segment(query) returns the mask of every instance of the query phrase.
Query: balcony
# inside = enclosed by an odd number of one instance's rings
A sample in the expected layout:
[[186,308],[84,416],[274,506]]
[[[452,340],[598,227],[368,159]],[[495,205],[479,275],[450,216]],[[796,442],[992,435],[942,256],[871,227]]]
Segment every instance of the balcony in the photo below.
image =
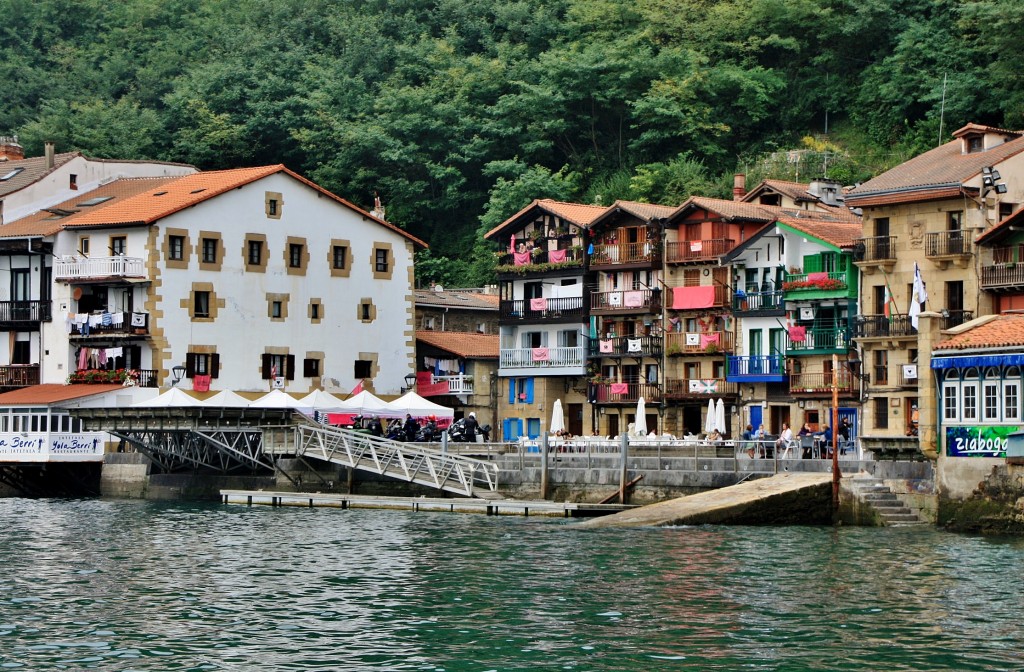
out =
[[941,329],[945,330],[950,329],[970,321],[973,319],[973,311],[951,311],[943,309],[941,315],[942,324]]
[[787,378],[783,355],[757,355],[755,356],[729,356],[728,361],[727,380],[731,382],[785,382]]
[[818,272],[794,274],[786,274],[783,284],[783,289],[786,299],[800,300],[842,298],[849,294],[848,274],[844,271],[837,272]]
[[753,317],[762,316],[783,315],[785,311],[784,296],[782,291],[749,292],[737,291],[733,297],[733,310],[739,316]]
[[499,320],[506,323],[511,322],[539,322],[551,320],[584,321],[586,314],[584,310],[582,297],[569,297],[565,298],[558,298],[499,301]]
[[37,363],[36,365],[12,365],[0,366],[0,389],[7,390],[26,387],[40,384],[40,367]]
[[590,257],[590,267],[600,267],[620,265],[661,264],[661,254],[656,244],[649,242],[633,242],[631,243],[607,243],[594,245],[594,250]]
[[952,230],[940,232],[925,233],[925,256],[930,260],[941,270],[947,268],[950,262],[955,262],[960,268],[966,268],[973,253],[972,243],[969,236],[963,230]]
[[663,395],[665,399],[677,400],[688,399],[707,399],[713,397],[739,396],[739,384],[719,378],[711,379],[670,379],[666,381],[666,387]]
[[527,348],[500,349],[499,372],[502,376],[516,375],[583,375],[587,350],[582,346],[575,347]]
[[71,384],[124,384],[126,380],[132,379],[135,386],[150,388],[158,387],[158,375],[156,370],[136,369],[83,369],[76,371],[69,375],[67,382]]
[[667,307],[673,310],[706,310],[710,308],[726,308],[731,305],[732,297],[732,292],[730,287],[718,283],[708,285],[692,284],[685,284],[680,286],[672,287],[669,296],[670,303]]
[[839,394],[846,396],[854,395],[858,392],[856,379],[846,369],[835,372],[793,373],[789,375],[789,390],[791,395],[808,395],[831,394],[833,389],[833,381]]
[[898,387],[906,389],[917,389],[918,385],[918,379],[916,365],[913,371],[913,375],[908,376],[903,364],[897,370],[896,382]]
[[854,327],[854,338],[859,339],[916,339],[917,331],[913,326],[909,315],[896,315],[889,317],[882,315],[860,315],[855,318]]
[[723,331],[713,331],[709,332],[695,332],[681,333],[671,332],[666,335],[666,352],[669,356],[688,355],[720,355],[725,352],[733,352],[733,336],[731,332]]
[[666,258],[666,263],[685,263],[704,262],[714,260],[730,251],[736,243],[732,239],[710,239],[706,240],[675,242],[667,243]]
[[109,257],[81,258],[65,256],[54,263],[53,274],[54,280],[68,282],[105,280],[109,279],[146,278],[145,268],[143,259],[119,256]]
[[581,248],[575,246],[569,249],[549,251],[536,248],[539,252],[510,253],[502,255],[498,258],[497,270],[499,274],[525,275],[531,273],[542,273],[553,270],[578,267],[583,268],[584,254]]
[[40,322],[51,322],[51,301],[25,300],[27,301],[0,301],[0,329],[21,329],[30,328],[34,325],[38,326]]
[[605,292],[599,292],[591,294],[591,311],[605,313],[634,313],[657,312],[661,310],[660,291],[645,289],[636,289],[634,290],[617,290]]
[[661,357],[663,346],[663,337],[647,336],[625,336],[605,339],[592,339],[589,343],[589,356],[593,358],[606,357],[610,358],[625,357]]
[[987,290],[1018,290],[1024,288],[1024,252],[1019,245],[1008,247],[993,248],[993,264],[981,267],[981,288]]
[[418,382],[415,389],[416,393],[424,397],[444,395],[470,395],[474,393],[473,388],[473,378],[463,374],[462,375],[442,376],[431,376],[432,383],[422,384]]
[[873,272],[875,268],[880,267],[885,271],[892,271],[896,261],[896,236],[878,236],[855,239],[854,253],[853,257],[855,264],[869,274]]
[[119,313],[83,314],[84,318],[77,319],[71,323],[70,336],[84,338],[99,338],[120,337],[127,338],[149,336],[149,329],[148,325],[149,313],[140,313],[118,312]]
[[595,403],[630,403],[635,404],[642,396],[646,402],[659,402],[661,398],[661,389],[657,384],[639,383],[621,383],[603,382],[590,384],[590,398]]
[[[826,354],[846,353],[850,342],[849,332],[844,323],[826,323],[807,328],[799,327],[791,327],[787,333],[787,355]],[[800,332],[803,328],[802,340]]]

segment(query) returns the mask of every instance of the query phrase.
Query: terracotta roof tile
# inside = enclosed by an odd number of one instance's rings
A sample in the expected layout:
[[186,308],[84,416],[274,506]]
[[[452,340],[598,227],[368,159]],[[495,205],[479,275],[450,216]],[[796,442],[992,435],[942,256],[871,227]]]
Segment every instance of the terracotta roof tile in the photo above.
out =
[[[863,224],[859,221],[825,221],[815,216],[798,218],[785,216],[780,217],[778,221],[800,231],[841,248],[853,247],[856,239],[863,237]],[[817,216],[823,213],[812,213]]]
[[727,219],[738,219],[762,222],[766,223],[775,221],[783,210],[776,206],[769,206],[730,200],[702,197],[692,197],[681,205],[670,215],[670,219],[675,219],[694,209],[702,209],[714,212]]
[[1006,314],[1002,315],[988,316],[990,319],[981,318],[976,325],[970,326],[936,345],[934,350],[959,350],[1024,346],[1024,315]]
[[[123,178],[97,188],[56,205],[0,227],[0,237],[50,236],[56,233],[64,227],[65,222],[84,212],[97,213],[102,210],[144,192],[159,188],[166,184],[180,178],[174,177],[159,177],[155,178]],[[101,197],[111,197],[108,201],[92,206],[84,206],[80,204]],[[62,210],[77,213],[64,217],[59,217],[52,213],[56,210]]]
[[497,359],[499,355],[499,336],[495,334],[483,334],[463,332],[417,330],[416,335],[417,340],[435,347],[452,353],[460,357],[471,359]]
[[518,212],[485,234],[485,239],[490,239],[503,231],[523,226],[536,217],[537,211],[548,212],[582,228],[587,228],[593,221],[607,210],[607,206],[601,206],[562,202],[549,199],[538,199],[533,201]]
[[472,292],[449,291],[415,290],[415,304],[425,306],[437,306],[452,307],[470,310],[480,310],[497,311],[499,296]]
[[[915,157],[854,188],[846,196],[848,204],[855,206],[872,204],[871,199],[893,192],[929,190],[939,188],[962,187],[965,182],[978,175],[983,167],[994,166],[1024,150],[1024,138],[1012,132],[1005,132],[1016,137],[1000,145],[981,151],[963,154],[961,139],[956,139]],[[982,130],[1000,131],[986,127],[977,127]]]
[[0,406],[23,405],[41,405],[81,398],[123,389],[121,384],[40,384],[0,394]]
[[69,161],[81,155],[80,152],[54,154],[54,167],[47,167],[46,157],[33,157],[22,159],[4,161],[0,162],[0,177],[5,176],[20,168],[22,170],[8,180],[0,181],[0,197],[20,190],[36,182]]

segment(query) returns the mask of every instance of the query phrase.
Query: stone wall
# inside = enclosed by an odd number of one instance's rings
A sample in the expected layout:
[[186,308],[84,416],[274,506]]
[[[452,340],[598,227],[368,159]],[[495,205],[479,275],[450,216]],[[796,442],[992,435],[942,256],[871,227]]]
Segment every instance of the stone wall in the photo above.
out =
[[956,499],[939,496],[937,522],[948,529],[955,531],[991,533],[996,534],[1024,534],[1024,467],[1004,464],[994,466],[968,498]]

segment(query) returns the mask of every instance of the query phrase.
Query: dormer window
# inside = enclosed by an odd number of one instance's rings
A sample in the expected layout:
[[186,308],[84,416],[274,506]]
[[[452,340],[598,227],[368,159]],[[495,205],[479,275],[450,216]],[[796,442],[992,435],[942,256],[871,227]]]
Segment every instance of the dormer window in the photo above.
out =
[[974,153],[984,151],[984,139],[982,135],[974,135],[965,137],[966,153]]

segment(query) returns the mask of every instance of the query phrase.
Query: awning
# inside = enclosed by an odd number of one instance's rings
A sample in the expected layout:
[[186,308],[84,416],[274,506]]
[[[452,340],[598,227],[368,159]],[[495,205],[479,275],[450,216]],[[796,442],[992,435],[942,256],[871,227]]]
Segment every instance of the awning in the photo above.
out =
[[936,357],[931,360],[931,369],[940,370],[955,368],[986,367],[1024,366],[1024,353],[1017,353],[1013,354],[979,355],[952,357]]

